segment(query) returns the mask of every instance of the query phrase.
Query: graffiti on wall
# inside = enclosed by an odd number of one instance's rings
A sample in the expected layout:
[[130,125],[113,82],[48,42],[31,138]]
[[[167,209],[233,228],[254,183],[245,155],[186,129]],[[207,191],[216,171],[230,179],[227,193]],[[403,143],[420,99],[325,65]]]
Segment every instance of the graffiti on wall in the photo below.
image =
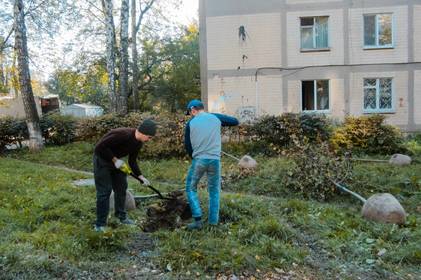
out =
[[256,107],[254,106],[242,106],[237,109],[237,115],[241,123],[242,122],[253,122],[256,118]]

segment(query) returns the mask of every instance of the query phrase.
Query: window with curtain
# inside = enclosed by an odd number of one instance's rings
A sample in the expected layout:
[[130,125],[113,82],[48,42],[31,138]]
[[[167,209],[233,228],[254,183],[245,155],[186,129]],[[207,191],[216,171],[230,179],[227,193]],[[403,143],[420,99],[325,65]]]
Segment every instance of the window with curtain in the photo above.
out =
[[387,112],[393,110],[393,86],[392,88],[393,78],[365,78],[364,81],[364,111],[369,112]]
[[312,80],[310,81],[302,81],[302,111],[329,111],[329,80]]
[[364,15],[364,43],[365,47],[373,47],[377,48],[386,47],[393,47],[393,14],[374,14],[372,15]]
[[300,18],[301,30],[301,49],[324,49],[329,48],[328,37],[328,22],[329,16],[321,16],[319,17],[304,17]]

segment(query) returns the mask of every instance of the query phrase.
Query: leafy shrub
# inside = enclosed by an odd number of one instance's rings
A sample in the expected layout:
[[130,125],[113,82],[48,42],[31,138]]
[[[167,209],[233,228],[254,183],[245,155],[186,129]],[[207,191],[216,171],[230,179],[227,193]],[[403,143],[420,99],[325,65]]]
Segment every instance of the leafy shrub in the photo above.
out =
[[329,124],[328,120],[324,115],[316,114],[302,114],[286,113],[280,116],[264,116],[255,123],[250,130],[256,139],[260,140],[266,143],[270,146],[277,152],[285,148],[298,145],[306,141],[315,142],[321,142],[328,139],[330,135]]
[[280,151],[280,149],[284,148],[295,142],[299,140],[302,134],[302,130],[300,126],[299,116],[296,114],[287,113],[280,116],[265,116],[260,119],[255,123],[251,129],[251,131],[257,139],[266,143],[270,146],[276,151]]
[[285,185],[293,191],[300,194],[304,197],[308,198],[312,198],[320,200],[327,200],[333,197],[337,191],[332,181],[339,182],[346,181],[351,175],[352,171],[350,161],[344,157],[341,157],[333,153],[326,142],[319,145],[303,145],[297,149],[293,157],[294,163],[287,172],[287,175],[284,180]]
[[385,117],[381,115],[370,115],[372,116],[350,117],[346,118],[343,126],[340,127],[335,130],[331,139],[331,143],[336,150],[351,150],[355,152],[375,153],[384,154],[390,154],[403,151],[403,137],[399,130],[393,126],[384,124]]
[[187,117],[181,115],[169,114],[155,115],[149,114],[131,113],[123,117],[111,114],[85,119],[81,119],[78,123],[76,132],[78,140],[95,142],[112,129],[120,127],[128,127],[137,128],[142,121],[149,118],[157,122],[158,127],[156,136],[142,148],[141,155],[142,158],[153,158],[174,157],[185,156],[184,143],[184,127],[187,120]]
[[83,141],[97,141],[110,130],[116,128],[125,126],[124,118],[113,114],[108,114],[96,117],[79,119],[76,126],[76,139]]
[[321,114],[300,114],[299,119],[300,117],[300,125],[302,129],[304,136],[308,138],[312,142],[318,142],[325,141],[329,139],[331,134],[330,123],[326,116]]
[[40,127],[42,132],[42,136],[44,137],[46,143],[56,145],[61,145],[65,144],[70,143],[75,139],[75,127],[76,121],[73,117],[69,116],[63,116],[57,113],[53,113],[51,114],[47,114],[42,116],[40,120]]
[[10,145],[14,144],[22,146],[21,142],[28,138],[28,133],[26,124],[24,120],[10,117],[0,117],[0,151],[5,149],[6,145]]

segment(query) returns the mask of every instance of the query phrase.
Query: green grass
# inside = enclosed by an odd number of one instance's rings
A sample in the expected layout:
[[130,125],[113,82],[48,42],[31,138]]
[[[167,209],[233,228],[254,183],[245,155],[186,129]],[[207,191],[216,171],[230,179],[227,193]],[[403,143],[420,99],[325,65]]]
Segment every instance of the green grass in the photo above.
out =
[[[353,180],[349,187],[366,197],[378,192],[390,192],[396,196],[409,214],[406,225],[402,226],[376,223],[364,220],[360,215],[361,203],[344,194],[327,203],[303,199],[284,188],[280,182],[290,162],[282,158],[256,157],[260,167],[254,176],[243,177],[237,169],[234,160],[223,158],[223,175],[226,181],[221,201],[221,225],[215,228],[206,227],[203,231],[190,233],[184,229],[157,232],[151,235],[156,244],[155,249],[142,259],[132,257],[142,252],[133,252],[130,242],[136,239],[137,231],[114,226],[108,235],[102,236],[92,233],[91,226],[95,218],[95,191],[93,187],[75,188],[70,182],[88,176],[45,167],[38,162],[91,171],[92,144],[77,143],[61,147],[48,147],[40,153],[16,152],[0,159],[0,271],[5,271],[6,278],[47,278],[62,277],[65,272],[74,277],[130,278],[133,273],[133,265],[140,267],[146,263],[151,267],[158,267],[164,274],[156,277],[161,279],[170,278],[192,279],[192,275],[213,276],[219,272],[239,274],[246,271],[252,273],[272,271],[276,268],[298,271],[299,275],[312,276],[317,279],[421,279],[419,268],[421,264],[421,220],[420,207],[421,179],[419,162],[407,167],[393,167],[386,164],[370,163],[355,164]],[[173,159],[156,161],[140,161],[141,168],[157,187],[166,191],[182,187],[189,163],[182,160]],[[144,209],[151,201],[145,203],[129,215],[139,221],[145,218]],[[132,181],[131,186],[138,193],[149,193],[141,186]],[[206,209],[207,196],[205,191],[201,190],[201,199]],[[174,185],[163,184],[171,181]]]

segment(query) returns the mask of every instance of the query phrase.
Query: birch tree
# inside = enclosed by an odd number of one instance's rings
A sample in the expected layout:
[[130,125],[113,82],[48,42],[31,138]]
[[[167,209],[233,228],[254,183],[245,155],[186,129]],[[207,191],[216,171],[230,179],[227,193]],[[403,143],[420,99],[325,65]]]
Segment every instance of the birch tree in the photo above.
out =
[[119,82],[120,88],[119,93],[119,105],[118,112],[120,115],[124,115],[128,113],[128,66],[129,62],[128,55],[128,39],[129,5],[129,0],[122,0],[121,3],[120,29],[120,46],[121,44],[120,53],[120,69]]
[[26,117],[26,121],[30,138],[29,141],[29,149],[35,151],[40,150],[43,146],[43,141],[39,123],[39,117],[37,111],[33,93],[31,83],[31,79],[29,69],[26,30],[23,0],[15,0],[14,5],[14,21],[15,43],[15,50],[17,54],[18,64],[18,73],[20,89],[22,96]]
[[116,63],[116,56],[115,52],[116,48],[116,41],[115,28],[113,14],[113,5],[112,0],[102,0],[102,6],[105,18],[106,40],[106,58],[108,78],[108,92],[110,99],[110,111],[115,113],[118,111],[116,91],[116,77],[115,73]]
[[136,3],[137,0],[131,0],[131,39],[132,61],[132,83],[133,105],[133,110],[139,110],[140,101],[139,98],[139,76],[138,59],[137,40],[137,36],[145,14],[147,13],[154,4],[155,0],[150,0],[149,2],[143,3],[144,1],[139,0],[139,15],[137,18]]

